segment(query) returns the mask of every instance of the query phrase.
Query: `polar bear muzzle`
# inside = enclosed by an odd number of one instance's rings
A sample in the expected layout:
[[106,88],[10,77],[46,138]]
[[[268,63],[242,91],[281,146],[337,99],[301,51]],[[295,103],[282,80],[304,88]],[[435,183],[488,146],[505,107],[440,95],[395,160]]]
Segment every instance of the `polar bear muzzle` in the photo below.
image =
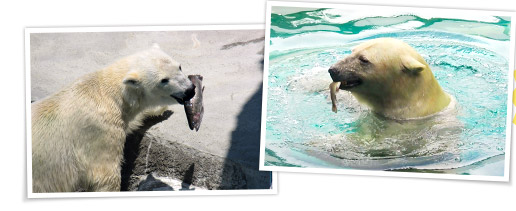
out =
[[362,84],[362,80],[358,74],[353,71],[341,71],[336,68],[331,67],[328,71],[329,72],[331,77],[334,82],[341,82],[339,89],[345,90],[350,89],[359,85]]
[[173,98],[180,104],[183,105],[185,101],[187,101],[191,99],[195,96],[195,85],[192,84],[189,88],[185,90],[185,92],[181,94],[182,96],[183,97],[178,97],[173,94],[174,95],[169,95]]

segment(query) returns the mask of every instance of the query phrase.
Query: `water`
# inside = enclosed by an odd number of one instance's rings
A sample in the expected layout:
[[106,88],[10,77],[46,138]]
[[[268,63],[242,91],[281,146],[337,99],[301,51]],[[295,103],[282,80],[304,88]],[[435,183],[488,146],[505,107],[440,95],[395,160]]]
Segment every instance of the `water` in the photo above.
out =
[[[369,17],[334,9],[319,9],[312,11],[303,11],[291,14],[272,14],[268,83],[266,130],[266,166],[353,169],[388,170],[409,169],[416,172],[450,172],[436,170],[470,169],[479,163],[491,159],[501,160],[505,153],[509,58],[509,17],[473,17],[463,20],[453,17],[438,18],[412,14],[387,14],[383,17]],[[455,105],[438,115],[420,120],[396,121],[384,118],[370,112],[368,108],[360,104],[346,91],[338,92],[338,114],[332,113],[328,86],[332,82],[327,71],[331,65],[350,54],[355,46],[365,41],[380,37],[393,37],[404,41],[413,47],[425,58],[442,88],[454,98]],[[503,165],[496,165],[495,170],[483,171],[451,172],[464,174],[503,175]]]

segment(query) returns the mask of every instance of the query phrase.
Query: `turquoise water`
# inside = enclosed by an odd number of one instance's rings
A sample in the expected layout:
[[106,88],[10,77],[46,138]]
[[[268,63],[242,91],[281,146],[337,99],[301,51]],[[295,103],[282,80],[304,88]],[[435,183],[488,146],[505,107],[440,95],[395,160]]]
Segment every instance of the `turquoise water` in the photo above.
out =
[[[271,33],[268,82],[266,130],[266,166],[353,169],[384,170],[398,170],[402,169],[419,172],[435,172],[465,174],[503,175],[503,157],[505,152],[509,62],[509,17],[470,17],[464,20],[453,17],[430,17],[414,14],[390,14],[383,17],[367,17],[334,9],[322,9],[286,14],[282,14],[282,8],[273,8],[271,19]],[[455,105],[438,115],[420,120],[396,121],[384,118],[370,112],[368,108],[360,104],[346,91],[338,91],[338,113],[332,113],[328,86],[332,82],[327,71],[330,66],[348,55],[355,46],[365,41],[380,37],[393,37],[404,41],[416,49],[426,60],[443,89],[454,98]],[[481,163],[488,163],[490,159],[498,161],[498,165],[489,166],[489,171],[467,170]]]

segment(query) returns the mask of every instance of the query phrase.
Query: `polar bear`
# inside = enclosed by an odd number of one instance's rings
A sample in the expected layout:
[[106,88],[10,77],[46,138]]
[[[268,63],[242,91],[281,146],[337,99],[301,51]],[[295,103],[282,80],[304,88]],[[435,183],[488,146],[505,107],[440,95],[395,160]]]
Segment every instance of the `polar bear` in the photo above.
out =
[[334,82],[341,82],[338,89],[347,90],[360,102],[370,107],[372,111],[389,118],[396,119],[409,119],[426,117],[441,111],[449,105],[451,100],[450,96],[443,91],[425,60],[410,46],[402,41],[391,38],[379,38],[362,43],[352,50],[352,54],[332,65],[328,71],[331,77]]
[[103,69],[84,76],[55,94],[31,105],[32,131],[32,192],[71,192],[80,190],[87,191],[119,191],[121,180],[120,170],[123,157],[123,147],[127,134],[138,127],[145,116],[154,114],[154,111],[164,111],[167,105],[178,103],[182,104],[194,96],[194,86],[181,70],[181,66],[155,44],[152,48],[124,58]]

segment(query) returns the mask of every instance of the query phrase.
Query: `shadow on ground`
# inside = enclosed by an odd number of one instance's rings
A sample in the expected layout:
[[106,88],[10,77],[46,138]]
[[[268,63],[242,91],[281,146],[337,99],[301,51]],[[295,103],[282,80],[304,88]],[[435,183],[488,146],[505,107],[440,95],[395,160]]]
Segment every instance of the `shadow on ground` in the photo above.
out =
[[[254,176],[260,177],[264,179],[253,182],[249,179],[245,189],[269,189],[271,186],[272,176],[272,172],[264,171],[259,171],[260,130],[261,126],[262,93],[263,87],[261,84],[256,91],[243,107],[237,118],[237,128],[232,133],[231,141],[226,160],[244,161],[250,167],[246,175],[252,174]],[[225,176],[225,174],[231,174],[232,169],[227,169],[227,164],[222,172],[223,172],[222,188],[233,182],[227,180],[231,177]],[[260,68],[263,72],[263,59],[259,62],[261,66]]]

